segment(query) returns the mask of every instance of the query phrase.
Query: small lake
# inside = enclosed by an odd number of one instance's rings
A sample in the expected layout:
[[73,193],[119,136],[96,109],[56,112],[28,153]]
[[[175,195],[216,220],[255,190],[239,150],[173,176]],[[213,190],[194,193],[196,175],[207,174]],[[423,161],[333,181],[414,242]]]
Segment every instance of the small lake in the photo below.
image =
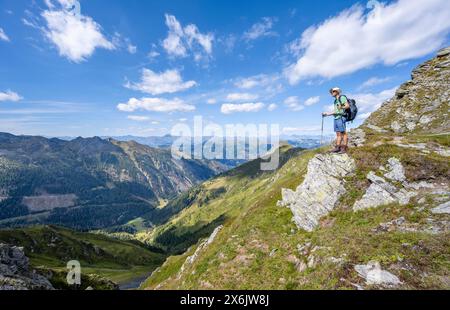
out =
[[119,289],[122,290],[135,290],[139,288],[142,283],[143,282],[151,275],[151,271],[150,273],[148,273],[139,277],[132,279],[126,282],[122,283],[119,284]]

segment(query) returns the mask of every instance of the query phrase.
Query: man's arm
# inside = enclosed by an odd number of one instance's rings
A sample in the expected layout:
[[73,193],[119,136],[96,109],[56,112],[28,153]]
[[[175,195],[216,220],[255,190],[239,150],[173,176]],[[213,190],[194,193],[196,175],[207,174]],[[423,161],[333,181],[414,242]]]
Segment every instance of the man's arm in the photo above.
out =
[[[341,104],[341,108],[345,110],[350,108],[350,107],[347,97],[343,96],[339,99],[339,100]],[[343,98],[343,100],[340,99]]]

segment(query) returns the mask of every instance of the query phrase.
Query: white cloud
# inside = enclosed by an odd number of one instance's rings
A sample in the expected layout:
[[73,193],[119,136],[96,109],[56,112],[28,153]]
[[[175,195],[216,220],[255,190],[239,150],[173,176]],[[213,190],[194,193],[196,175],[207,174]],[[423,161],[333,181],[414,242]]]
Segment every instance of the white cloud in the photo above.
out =
[[292,96],[285,99],[284,104],[292,111],[300,111],[304,109],[304,106],[302,106],[298,97],[296,96]]
[[447,0],[401,0],[388,4],[379,4],[366,14],[362,6],[356,5],[325,21],[319,25],[311,27],[303,32],[299,45],[303,52],[297,62],[285,68],[285,74],[291,84],[295,84],[301,80],[312,77],[321,77],[330,78],[351,73],[378,63],[393,65],[405,60],[424,56],[441,47],[445,42],[450,29],[450,7]]
[[318,103],[320,101],[320,97],[319,96],[315,96],[310,98],[305,101],[305,106],[311,106]]
[[246,93],[231,93],[227,95],[227,100],[236,101],[247,101],[254,100],[258,99],[258,95],[254,94]]
[[160,56],[160,53],[156,51],[151,51],[150,53],[149,51],[148,57],[152,59],[157,57]]
[[363,83],[359,88],[360,89],[364,89],[379,85],[387,82],[392,79],[390,77],[380,78],[376,77],[372,77]]
[[225,37],[217,39],[225,48],[225,53],[231,53],[233,50],[236,44],[237,39],[235,35],[231,34]]
[[221,112],[224,114],[229,114],[239,112],[257,112],[264,108],[264,104],[260,102],[256,102],[258,103],[251,103],[233,104],[229,103],[221,105]]
[[211,98],[207,100],[207,104],[208,104],[212,105],[217,103],[217,100],[215,98]]
[[78,63],[83,61],[92,55],[97,48],[102,48],[111,50],[116,47],[104,37],[101,30],[101,26],[94,21],[91,17],[78,14],[73,10],[67,8],[77,4],[79,7],[79,2],[74,0],[59,0],[60,4],[60,8],[56,10],[53,3],[49,2],[49,10],[45,10],[42,15],[47,24],[44,32],[46,36],[57,48],[61,56],[65,57],[74,62]]
[[196,61],[199,61],[204,58],[204,55],[209,56],[212,54],[214,35],[210,33],[205,34],[201,33],[196,25],[190,24],[183,28],[180,22],[173,15],[165,14],[166,24],[169,29],[167,38],[163,41],[162,45],[168,54],[175,57],[186,57],[192,52]]
[[10,41],[9,37],[6,34],[2,28],[0,28],[0,40],[2,40],[8,42]]
[[275,111],[273,110],[277,109],[278,106],[275,104],[273,103],[269,105],[267,109],[269,111]]
[[147,121],[150,119],[149,117],[145,116],[130,115],[126,117],[130,120],[142,122]]
[[277,19],[268,17],[264,17],[261,22],[256,23],[247,31],[243,34],[243,36],[244,40],[248,41],[252,41],[257,39],[261,37],[274,36],[278,35],[277,34],[276,32],[272,31],[273,26]]
[[52,0],[44,0],[44,2],[48,8],[53,9],[55,7],[54,4],[50,1]]
[[133,45],[130,43],[129,45],[128,43],[127,49],[130,54],[135,54],[137,51],[137,46]]
[[260,75],[256,75],[245,78],[241,78],[237,79],[234,83],[235,86],[241,89],[251,89],[257,87],[262,87],[266,86],[271,85],[279,80],[281,78],[277,75],[273,75],[259,74]]
[[172,100],[168,100],[163,98],[142,98],[140,99],[132,98],[126,103],[121,103],[117,105],[118,110],[126,112],[133,112],[138,110],[142,110],[154,112],[175,112],[179,111],[186,112],[193,111],[195,110],[195,106],[185,103],[183,100],[176,98]]
[[142,69],[142,78],[141,82],[137,83],[132,83],[128,82],[125,87],[154,95],[157,95],[167,93],[173,93],[186,90],[197,85],[196,81],[191,81],[183,82],[182,78],[178,70],[168,70],[164,72],[157,73],[149,69]]
[[348,96],[356,100],[359,111],[358,119],[363,119],[367,118],[373,111],[377,110],[381,106],[383,102],[393,97],[397,89],[397,87],[385,90],[378,93],[361,93]]
[[16,93],[9,90],[5,92],[0,92],[0,102],[3,101],[9,101],[16,102],[22,100],[20,99],[24,99],[21,96]]

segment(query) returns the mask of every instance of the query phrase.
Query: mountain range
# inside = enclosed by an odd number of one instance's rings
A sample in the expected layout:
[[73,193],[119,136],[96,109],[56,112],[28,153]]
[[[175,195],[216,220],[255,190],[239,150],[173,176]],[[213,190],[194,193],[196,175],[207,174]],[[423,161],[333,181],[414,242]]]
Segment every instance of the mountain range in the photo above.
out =
[[136,217],[146,214],[155,214],[159,212],[158,208],[164,201],[217,174],[230,168],[216,161],[173,159],[170,150],[145,146],[132,141],[124,142],[96,137],[92,138],[78,138],[68,141],[29,136],[16,136],[0,132],[0,227],[20,226],[34,224],[56,224],[79,229],[91,229],[123,224]]
[[[65,266],[66,260],[79,258],[92,274],[120,282],[118,275],[151,275],[139,286],[143,289],[450,289],[450,231],[450,126],[448,121],[450,68],[450,47],[414,70],[411,80],[401,86],[393,98],[387,101],[358,128],[350,132],[350,148],[348,154],[329,154],[329,145],[312,149],[297,148],[287,144],[280,145],[280,165],[276,171],[260,171],[261,159],[252,160],[226,171],[216,162],[190,161],[174,162],[164,149],[155,149],[136,143],[96,138],[67,141],[29,137],[19,137],[3,134],[0,140],[1,194],[4,198],[0,207],[4,218],[0,225],[21,225],[43,222],[91,231],[85,232],[52,226],[0,230],[0,242],[8,244],[2,270],[16,270],[8,256],[29,256],[31,264],[41,275],[56,274]],[[30,279],[29,273],[11,272],[5,278],[8,286],[19,278],[25,286],[42,285],[45,279]],[[88,278],[87,282],[100,289],[114,288],[108,280]],[[54,288],[65,288],[58,277],[47,276]],[[60,196],[40,204],[39,196]],[[76,210],[88,211],[86,217],[80,217]],[[65,207],[50,208],[64,201]],[[13,246],[24,246],[23,251]],[[136,255],[144,257],[140,262]]]

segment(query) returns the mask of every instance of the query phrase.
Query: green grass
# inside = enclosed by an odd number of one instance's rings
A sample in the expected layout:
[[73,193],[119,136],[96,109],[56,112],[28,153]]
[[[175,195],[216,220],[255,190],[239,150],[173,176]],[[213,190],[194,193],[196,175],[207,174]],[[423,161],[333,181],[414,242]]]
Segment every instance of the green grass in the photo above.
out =
[[[409,223],[425,224],[428,217],[437,220],[443,217],[432,215],[427,208],[419,212],[413,203],[407,206],[392,205],[355,213],[350,208],[363,194],[368,186],[366,175],[371,170],[375,171],[391,157],[398,157],[405,166],[408,181],[418,181],[433,175],[434,181],[444,180],[448,173],[448,160],[436,155],[423,155],[413,150],[407,150],[391,145],[383,145],[376,147],[369,146],[354,149],[350,152],[357,162],[357,173],[346,180],[348,193],[339,202],[335,210],[321,220],[321,225],[314,231],[310,233],[297,229],[292,220],[292,212],[288,209],[275,206],[281,196],[281,188],[295,189],[303,180],[309,159],[322,150],[307,151],[291,157],[278,171],[264,174],[251,173],[249,177],[239,173],[230,173],[202,184],[206,189],[226,186],[226,193],[200,206],[195,202],[169,222],[153,232],[153,241],[168,229],[181,235],[192,231],[199,223],[207,223],[222,215],[226,216],[224,226],[212,244],[201,252],[197,260],[178,279],[177,275],[182,264],[195,249],[196,244],[186,253],[168,258],[165,264],[146,281],[142,288],[154,288],[159,285],[164,289],[354,289],[353,283],[363,284],[363,280],[359,278],[354,270],[354,265],[365,263],[371,260],[378,260],[384,268],[398,275],[404,283],[403,288],[415,289],[450,288],[448,283],[450,254],[449,233],[443,233],[434,235],[421,232],[386,232],[376,233],[372,230],[380,224],[404,216]],[[296,262],[308,259],[297,251],[297,246],[307,242],[319,247],[313,255],[317,261],[317,265],[302,272],[297,271]],[[345,261],[341,265],[330,262],[331,257],[343,257]],[[247,172],[252,165],[248,165],[243,169]]]
[[66,263],[71,260],[78,260],[84,273],[99,275],[115,282],[122,283],[147,274],[163,263],[166,256],[162,253],[154,252],[143,244],[137,241],[125,241],[113,239],[103,235],[79,232],[63,228],[51,226],[38,226],[21,229],[0,230],[0,242],[22,246],[33,267],[55,270],[60,272],[65,271]]

